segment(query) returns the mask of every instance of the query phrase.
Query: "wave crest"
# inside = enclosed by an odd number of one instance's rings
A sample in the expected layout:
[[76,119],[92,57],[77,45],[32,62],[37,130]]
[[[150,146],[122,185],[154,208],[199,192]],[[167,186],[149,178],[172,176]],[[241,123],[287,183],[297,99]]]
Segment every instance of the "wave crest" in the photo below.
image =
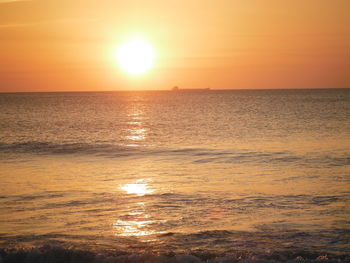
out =
[[287,165],[319,168],[324,167],[345,166],[350,165],[350,159],[347,153],[335,154],[332,157],[329,153],[311,154],[299,154],[288,151],[248,151],[232,149],[185,148],[175,149],[164,148],[134,147],[125,145],[93,143],[60,143],[32,141],[26,142],[6,143],[0,142],[0,153],[10,154],[23,153],[49,155],[67,155],[72,154],[100,156],[109,158],[128,157],[143,157],[148,156],[157,157],[170,157],[173,159],[179,158],[189,160],[194,164],[213,163],[220,163],[224,164],[231,163],[252,163],[258,165],[262,165],[266,164],[273,165]]
[[300,251],[290,252],[272,252],[263,254],[259,254],[251,252],[236,252],[229,255],[221,255],[210,252],[202,251],[194,251],[182,254],[169,253],[165,254],[133,253],[122,251],[91,251],[65,248],[59,247],[44,246],[42,247],[27,249],[0,249],[0,262],[5,263],[32,263],[36,262],[45,263],[62,263],[66,262],[79,263],[135,263],[139,262],[146,263],[199,263],[203,262],[214,263],[243,262],[245,263],[272,262],[276,263],[281,262],[291,262],[316,263],[325,262],[330,263],[335,262],[340,263],[345,262],[349,262],[350,256],[345,254],[340,255],[317,252]]

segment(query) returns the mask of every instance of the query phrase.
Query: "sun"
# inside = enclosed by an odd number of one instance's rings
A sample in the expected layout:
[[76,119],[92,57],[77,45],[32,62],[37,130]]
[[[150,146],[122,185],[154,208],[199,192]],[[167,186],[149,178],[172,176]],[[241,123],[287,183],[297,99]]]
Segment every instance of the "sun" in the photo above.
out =
[[153,48],[151,44],[145,40],[141,38],[133,38],[121,44],[118,48],[116,57],[119,65],[123,70],[132,75],[140,75],[146,72],[152,68],[154,63],[155,53]]

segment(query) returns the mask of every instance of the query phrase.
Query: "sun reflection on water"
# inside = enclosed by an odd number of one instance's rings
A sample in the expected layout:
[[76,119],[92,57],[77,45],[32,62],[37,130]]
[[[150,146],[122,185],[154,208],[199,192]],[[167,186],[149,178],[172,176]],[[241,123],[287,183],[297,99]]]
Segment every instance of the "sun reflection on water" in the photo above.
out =
[[128,125],[129,123],[128,134],[124,137],[130,142],[131,140],[131,143],[127,144],[127,146],[132,146],[134,147],[146,139],[147,131],[147,130],[144,126],[143,120],[145,119],[144,114],[144,112],[140,109],[138,109],[132,108],[131,112],[128,114],[129,120]]
[[154,192],[154,189],[150,188],[150,186],[146,183],[133,183],[129,184],[126,184],[121,186],[120,189],[124,191],[129,194],[135,194],[138,196],[143,196],[147,194],[150,194]]
[[134,141],[140,141],[145,139],[146,131],[146,129],[142,128],[135,128],[130,130],[131,135],[126,136],[127,139]]
[[123,236],[145,236],[154,234],[159,233],[153,230],[149,230],[148,227],[152,224],[156,223],[156,221],[152,220],[128,220],[130,221],[124,220],[117,220],[113,225],[114,229],[118,232],[118,235]]
[[[163,233],[156,230],[156,225],[163,222],[163,220],[153,220],[149,214],[145,212],[147,207],[145,202],[136,202],[137,208],[130,211],[125,215],[117,219],[113,224],[113,228],[118,236],[133,236],[137,237],[150,236],[156,234]],[[131,183],[125,184],[120,186],[120,189],[127,193],[139,196],[144,196],[153,193],[155,190],[151,188],[148,182],[151,180],[147,179],[139,179],[135,183]]]

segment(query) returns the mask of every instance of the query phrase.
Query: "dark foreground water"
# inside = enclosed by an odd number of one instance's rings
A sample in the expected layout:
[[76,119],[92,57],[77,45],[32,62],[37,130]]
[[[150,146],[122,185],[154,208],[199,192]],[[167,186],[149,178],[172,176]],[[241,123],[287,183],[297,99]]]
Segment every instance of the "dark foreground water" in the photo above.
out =
[[348,262],[350,253],[350,193],[350,89],[336,90],[190,91],[0,94],[0,253],[0,262],[255,262]]

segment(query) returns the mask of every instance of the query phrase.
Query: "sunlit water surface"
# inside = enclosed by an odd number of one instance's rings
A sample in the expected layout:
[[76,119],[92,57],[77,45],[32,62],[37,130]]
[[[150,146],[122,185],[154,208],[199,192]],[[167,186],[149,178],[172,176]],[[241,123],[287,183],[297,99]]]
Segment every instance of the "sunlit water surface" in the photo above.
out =
[[304,250],[325,253],[350,253],[349,240],[350,89],[337,90],[233,91],[178,91],[146,92],[0,94],[0,244],[1,248],[50,245],[71,248],[95,250],[114,250],[141,253],[145,251],[157,253],[189,253],[195,251],[225,255],[248,252],[261,253]]

